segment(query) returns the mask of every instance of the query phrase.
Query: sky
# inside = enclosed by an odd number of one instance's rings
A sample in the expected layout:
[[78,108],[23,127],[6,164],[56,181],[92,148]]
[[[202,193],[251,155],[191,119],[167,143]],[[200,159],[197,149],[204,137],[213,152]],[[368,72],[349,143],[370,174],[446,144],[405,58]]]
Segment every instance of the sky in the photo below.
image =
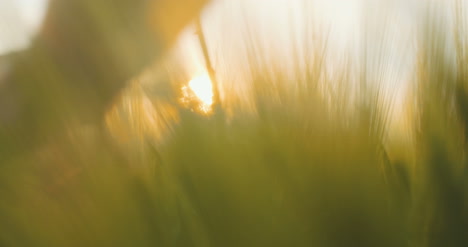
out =
[[[415,50],[414,41],[416,20],[421,13],[416,0],[395,0],[389,1],[371,0],[218,0],[204,11],[202,22],[212,62],[219,77],[223,79],[227,91],[238,91],[237,95],[241,97],[248,91],[247,87],[252,83],[240,72],[248,70],[249,60],[245,45],[248,38],[246,34],[252,34],[259,45],[255,55],[269,61],[280,60],[282,70],[294,72],[297,62],[291,55],[296,48],[300,54],[306,54],[305,49],[320,45],[320,39],[328,35],[329,50],[328,51],[329,61],[342,61],[344,56],[352,57],[354,64],[363,64],[358,60],[362,58],[360,51],[364,45],[368,52],[370,66],[386,66],[380,70],[392,71],[385,74],[385,86],[392,90],[399,91],[410,79]],[[200,74],[204,67],[204,60],[199,48],[198,38],[189,27],[182,35],[176,48],[186,66],[192,74]],[[367,26],[367,41],[363,40],[363,25]],[[338,75],[337,71],[329,70],[330,77]],[[316,31],[315,38],[306,37],[312,33]],[[378,72],[377,67],[368,70]],[[382,48],[379,44],[389,42]],[[384,19],[387,23],[383,27]]]
[[37,30],[43,18],[47,5],[47,0],[0,0],[0,55],[8,53],[12,51],[24,49],[28,45],[31,38]]
[[[202,15],[202,22],[212,62],[218,75],[224,79],[223,84],[227,90],[239,90],[238,96],[245,94],[249,79],[238,72],[248,70],[248,56],[245,45],[246,34],[252,33],[259,45],[258,55],[269,61],[280,60],[283,69],[291,71],[297,64],[291,56],[293,49],[298,49],[300,54],[305,54],[304,49],[315,46],[318,42],[306,41],[307,30],[319,31],[319,37],[328,37],[330,55],[335,61],[343,59],[343,54],[351,55],[354,64],[361,64],[363,46],[367,51],[369,70],[376,73],[383,69],[392,73],[385,73],[384,84],[390,90],[403,91],[398,88],[407,86],[411,76],[416,51],[415,38],[419,31],[417,25],[424,11],[423,3],[429,1],[437,3],[440,8],[435,11],[441,15],[450,15],[447,6],[454,1],[419,0],[243,0],[216,0],[205,9]],[[0,55],[16,50],[24,49],[39,27],[47,6],[47,0],[0,0]],[[187,70],[194,76],[200,75],[204,69],[204,60],[193,27],[188,27],[181,35],[175,49]],[[362,26],[367,26],[365,36]],[[377,67],[383,64],[383,68]],[[335,73],[331,70],[331,76]]]
[[[302,8],[305,2],[313,3],[315,11],[311,12],[326,21],[331,22],[339,27],[336,40],[345,40],[350,36],[354,26],[356,26],[355,20],[360,14],[360,6],[363,0],[234,0],[217,0],[213,6],[207,9],[209,20],[217,19],[212,23],[222,23],[239,20],[242,11],[248,10],[254,10],[254,14],[258,20],[268,20],[268,23],[261,23],[265,35],[270,36],[275,35],[279,32],[287,30],[292,26],[289,22],[293,21],[296,27],[301,27],[303,22]],[[28,41],[40,24],[47,6],[47,0],[0,0],[0,54],[12,50],[24,48]],[[392,8],[398,5],[404,5],[403,12],[408,11],[417,0],[397,0],[388,2],[392,2]],[[405,18],[410,16],[415,13],[408,13]],[[293,19],[288,17],[292,13]],[[279,37],[284,37],[284,35],[279,35]],[[214,13],[215,11],[221,15]]]

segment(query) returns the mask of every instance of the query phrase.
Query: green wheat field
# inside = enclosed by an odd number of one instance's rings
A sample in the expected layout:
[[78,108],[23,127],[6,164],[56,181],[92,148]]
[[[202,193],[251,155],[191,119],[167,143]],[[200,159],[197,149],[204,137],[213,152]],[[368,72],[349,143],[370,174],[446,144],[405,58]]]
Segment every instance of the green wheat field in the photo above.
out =
[[[397,19],[381,17],[377,22],[359,21],[362,36],[355,44],[356,49],[337,54],[329,31],[314,25],[313,19],[281,28],[293,42],[270,45],[276,37],[258,35],[262,30],[249,15],[256,15],[253,9],[240,16],[242,31],[233,50],[215,50],[213,38],[219,30],[208,28],[210,20],[199,20],[205,6],[216,6],[201,0],[153,1],[135,1],[51,0],[43,26],[27,49],[3,56],[9,68],[0,81],[0,246],[50,247],[95,246],[219,246],[404,247],[468,247],[468,6],[463,0],[417,1],[419,13],[412,38],[402,46],[394,46],[399,32],[390,27]],[[198,93],[195,84],[186,84],[196,76],[184,66],[184,57],[177,54],[178,36],[188,24],[198,47],[204,76],[198,78],[202,92]],[[410,66],[395,56],[409,47],[414,51]],[[301,15],[309,16],[315,6],[305,0]],[[403,73],[408,74],[403,91],[394,90]],[[241,58],[242,66],[233,66],[229,57],[231,53]],[[374,10],[365,8],[357,16],[365,20]],[[148,9],[155,10],[150,18],[143,17]],[[280,57],[276,52],[284,52],[288,57]],[[148,19],[155,25],[145,26]]]

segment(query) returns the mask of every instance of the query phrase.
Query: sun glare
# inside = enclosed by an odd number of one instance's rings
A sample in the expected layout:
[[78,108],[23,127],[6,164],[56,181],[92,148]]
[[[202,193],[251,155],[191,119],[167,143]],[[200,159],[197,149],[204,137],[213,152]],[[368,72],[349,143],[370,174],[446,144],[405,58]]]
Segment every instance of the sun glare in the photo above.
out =
[[211,111],[211,107],[213,103],[213,92],[212,83],[208,74],[204,74],[195,77],[189,81],[188,86],[185,86],[182,88],[184,101],[190,101],[189,99],[193,97],[200,103],[198,107],[202,112],[206,113]]
[[204,74],[205,75],[198,76],[192,79],[189,83],[189,87],[194,93],[200,101],[204,104],[208,106],[211,106],[213,102],[213,94],[212,83],[208,75]]

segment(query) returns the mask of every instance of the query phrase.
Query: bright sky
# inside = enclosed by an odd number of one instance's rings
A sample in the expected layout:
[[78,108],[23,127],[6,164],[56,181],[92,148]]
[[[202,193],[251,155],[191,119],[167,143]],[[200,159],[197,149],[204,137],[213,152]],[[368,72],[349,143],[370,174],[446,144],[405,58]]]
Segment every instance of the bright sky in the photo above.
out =
[[[386,71],[385,85],[396,93],[409,79],[415,52],[414,42],[416,21],[421,14],[421,0],[263,0],[218,0],[204,11],[203,26],[211,58],[222,87],[233,95],[245,97],[249,91],[250,79],[240,72],[249,70],[249,55],[245,44],[250,42],[249,37],[259,44],[254,56],[270,62],[280,61],[282,70],[293,72],[298,65],[292,54],[296,48],[299,54],[306,54],[305,49],[312,49],[320,45],[320,40],[328,33],[329,54],[330,61],[342,61],[345,54],[349,55],[356,64],[362,64],[362,54],[360,50],[364,47],[368,50],[369,66],[385,66],[378,68],[368,68],[372,72]],[[200,51],[198,39],[193,30],[189,28],[182,35],[176,50],[190,74],[200,74],[204,69],[204,59]],[[367,41],[363,42],[363,25],[367,27]],[[304,55],[298,59],[300,66],[304,66]],[[331,77],[339,75],[335,71],[329,70]],[[370,74],[370,81],[378,75]],[[384,47],[380,46],[383,42],[388,42]]]
[[[305,47],[315,47],[318,42],[310,41],[313,37],[305,31],[318,30],[321,37],[330,32],[327,41],[331,47],[329,56],[337,60],[342,59],[344,52],[352,53],[355,64],[363,64],[358,60],[362,58],[361,48],[365,46],[368,52],[370,71],[378,73],[379,69],[387,71],[385,80],[389,89],[395,90],[409,80],[415,53],[414,38],[418,31],[416,26],[424,9],[422,3],[429,1],[438,2],[441,8],[436,10],[441,14],[446,15],[444,6],[453,1],[422,0],[248,0],[216,0],[203,12],[203,26],[210,53],[217,75],[221,78],[226,90],[241,91],[238,95],[245,95],[248,78],[244,78],[240,72],[248,69],[248,55],[245,44],[249,33],[259,43],[257,56],[270,61],[281,59],[281,66],[287,71],[298,66],[292,55],[293,49],[298,49],[299,54],[304,54]],[[0,0],[0,54],[26,47],[30,38],[38,27],[45,11],[47,0]],[[176,49],[191,74],[196,75],[203,73],[205,61],[201,55],[198,40],[192,29],[188,28],[182,35]],[[367,41],[363,39],[363,26],[367,27]],[[384,63],[384,68],[373,67]]]
[[[233,0],[217,0],[213,6],[206,11],[209,19],[214,20],[209,26],[216,28],[220,25],[231,24],[237,25],[242,16],[255,16],[261,26],[260,34],[266,37],[277,36],[279,43],[284,43],[284,38],[290,35],[291,26],[296,28],[295,32],[300,33],[305,19],[309,19],[313,16],[320,16],[315,21],[327,22],[338,27],[335,34],[338,41],[346,41],[353,33],[361,16],[362,0]],[[48,0],[0,0],[0,54],[12,49],[16,49],[24,47],[28,40],[37,28],[43,16]],[[417,0],[392,0],[391,8],[404,6],[399,11],[408,13],[405,18],[415,14],[408,11]],[[386,1],[367,1],[381,3]],[[307,16],[303,15],[307,9]]]
[[25,48],[28,44],[30,39],[36,31],[40,24],[46,9],[47,4],[47,0],[0,0],[0,55],[8,52]]

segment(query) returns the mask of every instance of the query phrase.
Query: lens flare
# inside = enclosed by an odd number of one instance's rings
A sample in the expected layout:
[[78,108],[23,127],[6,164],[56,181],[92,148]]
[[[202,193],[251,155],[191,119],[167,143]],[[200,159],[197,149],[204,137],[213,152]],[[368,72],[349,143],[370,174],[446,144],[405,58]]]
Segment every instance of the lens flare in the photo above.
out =
[[194,108],[199,108],[197,109],[204,113],[208,113],[212,111],[213,97],[213,89],[211,80],[208,74],[203,74],[198,76],[197,76],[190,80],[187,86],[182,87],[182,92],[183,96],[182,98],[182,102],[187,105],[192,104],[188,102],[195,102],[192,100],[195,100],[197,106]]
[[192,79],[189,83],[189,87],[203,104],[207,106],[211,106],[213,102],[213,94],[212,83],[208,75],[204,74],[205,75],[198,76]]

